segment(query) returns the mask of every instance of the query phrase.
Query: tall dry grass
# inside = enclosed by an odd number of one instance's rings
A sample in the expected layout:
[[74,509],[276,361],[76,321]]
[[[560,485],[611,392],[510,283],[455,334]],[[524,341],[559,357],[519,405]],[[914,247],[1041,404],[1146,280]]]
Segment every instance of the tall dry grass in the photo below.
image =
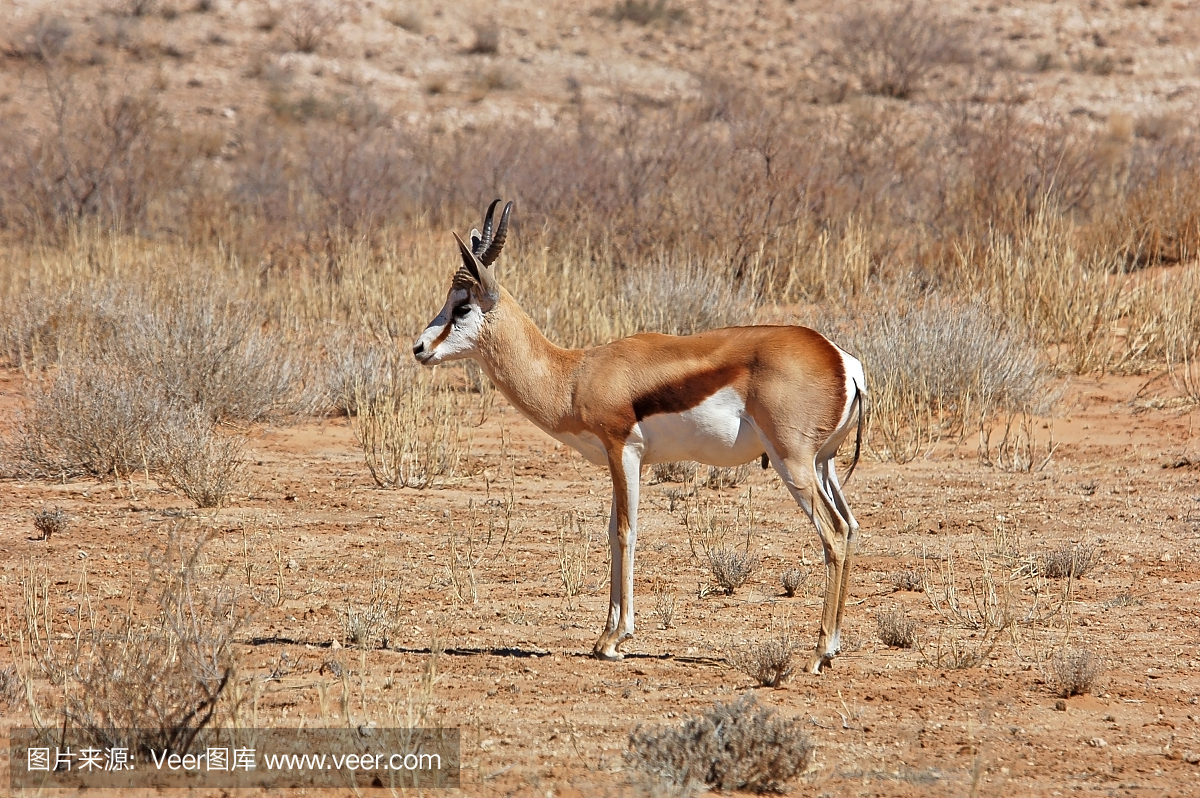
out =
[[[990,413],[1021,412],[1037,405],[1048,374],[1168,369],[1182,394],[1199,397],[1200,311],[1195,307],[1200,183],[1190,177],[1200,152],[1184,122],[1124,137],[1016,100],[1000,79],[980,79],[965,93],[907,104],[859,97],[830,108],[796,107],[707,75],[702,95],[662,104],[620,92],[608,106],[580,104],[550,133],[514,125],[434,134],[397,121],[363,94],[304,98],[281,82],[260,114],[242,113],[234,150],[211,131],[170,117],[150,86],[96,82],[53,54],[30,60],[44,87],[44,106],[24,127],[0,130],[0,236],[6,236],[0,291],[11,311],[0,322],[0,354],[44,388],[97,364],[170,406],[203,407],[215,422],[251,423],[267,417],[335,410],[364,418],[357,403],[395,394],[390,366],[439,307],[455,260],[445,231],[477,225],[479,209],[494,195],[515,196],[519,209],[498,275],[551,338],[564,346],[589,346],[646,329],[680,333],[761,319],[814,321],[866,361],[876,403],[869,448],[880,456],[907,459],[945,435],[961,435]],[[125,449],[89,471],[126,472],[146,459],[136,431],[117,431]],[[939,47],[931,59],[970,57]]]

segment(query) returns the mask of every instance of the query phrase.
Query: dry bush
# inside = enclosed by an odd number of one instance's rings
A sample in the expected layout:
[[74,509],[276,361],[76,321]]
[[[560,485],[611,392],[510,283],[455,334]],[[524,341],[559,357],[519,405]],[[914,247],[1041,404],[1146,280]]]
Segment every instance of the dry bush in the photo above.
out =
[[1036,440],[1035,421],[1029,413],[1023,411],[1018,413],[1009,411],[1003,415],[1003,432],[993,451],[992,446],[992,436],[995,429],[990,425],[991,419],[981,419],[978,447],[980,462],[1009,472],[1021,472],[1040,471],[1049,463],[1057,447],[1053,440],[1052,432],[1048,434],[1043,451]]
[[687,10],[663,0],[619,0],[613,7],[609,15],[611,19],[618,22],[627,21],[644,26],[655,24],[662,25],[669,25],[675,23],[688,24],[691,18]]
[[698,468],[696,463],[688,461],[679,461],[675,462],[659,463],[651,465],[651,484],[672,483],[692,484],[695,480]]
[[26,581],[27,634],[36,658],[50,677],[66,679],[60,701],[51,714],[63,713],[63,724],[74,728],[92,747],[127,747],[138,754],[169,748],[181,753],[187,751],[203,728],[223,724],[236,709],[228,691],[237,671],[231,643],[246,617],[235,594],[203,559],[204,533],[193,539],[181,524],[171,529],[165,549],[148,554],[148,578],[144,592],[154,611],[144,618],[123,602],[120,609],[87,599],[79,604],[79,625],[73,640],[53,648],[48,645],[39,615],[48,611],[49,594],[39,587],[34,574]]
[[1040,575],[1053,579],[1076,578],[1082,577],[1098,563],[1098,552],[1093,544],[1084,543],[1064,546],[1042,553],[1037,560],[1037,570]]
[[469,444],[462,423],[463,411],[456,396],[436,374],[414,368],[393,375],[393,381],[386,392],[371,396],[365,386],[356,384],[354,405],[357,411],[352,418],[352,428],[356,439],[363,449],[368,469],[377,485],[387,488],[408,487],[427,488],[463,473]]
[[907,649],[916,646],[918,627],[916,621],[908,618],[903,609],[893,609],[885,611],[879,611],[876,615],[877,634],[882,642],[887,646]]
[[73,32],[69,22],[57,15],[40,15],[37,20],[22,31],[13,31],[8,39],[0,43],[0,55],[11,58],[50,61],[62,55]]
[[25,688],[15,666],[10,665],[0,670],[0,706],[5,708],[14,707],[25,694]]
[[757,466],[757,462],[753,462],[734,467],[709,467],[704,482],[705,487],[715,490],[725,488],[734,488],[745,482]]
[[921,89],[927,76],[940,65],[961,57],[961,35],[952,28],[936,5],[924,2],[882,4],[856,3],[842,13],[833,29],[837,62],[857,78],[866,93],[906,100]]
[[148,469],[162,422],[169,410],[160,393],[141,376],[124,368],[101,362],[93,364],[66,364],[50,377],[29,387],[30,404],[18,419],[13,457],[17,470],[34,476],[61,479],[83,476],[122,479],[139,470]]
[[806,583],[809,575],[807,571],[799,568],[789,568],[782,572],[781,577],[781,583],[785,593],[789,597],[795,597],[797,593]]
[[499,52],[501,36],[500,26],[493,20],[483,22],[477,22],[472,25],[474,39],[467,52],[471,54],[482,55],[494,55]]
[[918,650],[922,660],[928,667],[944,670],[965,670],[979,667],[988,661],[1000,640],[1000,630],[988,629],[979,639],[969,639],[958,633],[938,634],[936,642],[932,647],[919,640],[914,644]]
[[780,637],[745,646],[731,651],[727,660],[732,667],[756,680],[761,687],[779,687],[794,671],[793,658],[800,649],[800,646],[786,630]]
[[60,535],[66,532],[70,525],[70,518],[56,505],[53,509],[47,508],[40,509],[34,516],[34,525],[41,535],[43,540],[50,540],[53,535]]
[[573,609],[575,600],[583,589],[588,572],[588,561],[591,548],[591,529],[574,510],[562,515],[558,524],[559,560],[559,572],[568,606]]
[[787,790],[789,782],[806,771],[812,760],[815,747],[803,730],[801,719],[780,719],[773,710],[759,705],[752,692],[728,704],[718,703],[702,715],[689,719],[680,727],[638,727],[630,735],[626,757],[633,767],[656,775],[678,786],[700,783],[721,791],[736,790],[757,793],[781,793]]
[[759,565],[758,557],[728,546],[711,549],[708,553],[708,564],[716,584],[728,595],[732,595],[736,589],[744,585]]
[[328,42],[329,38],[343,21],[349,12],[347,0],[288,0],[281,3],[277,11],[278,28],[290,42],[296,51],[303,53],[313,53]]
[[901,309],[879,305],[862,314],[845,336],[847,346],[863,361],[870,383],[872,407],[868,449],[879,458],[907,462],[946,435],[962,436],[970,426],[997,410],[1039,408],[1048,395],[1049,374],[1040,361],[1035,345],[1022,333],[1013,330],[982,306],[933,296],[923,300],[912,300]]
[[401,598],[401,585],[395,580],[389,580],[383,570],[373,565],[369,582],[369,587],[365,601],[361,597],[361,591],[346,591],[344,609],[338,611],[345,641],[362,649],[387,648],[400,624]]
[[43,129],[12,129],[0,141],[9,152],[0,158],[0,225],[36,234],[63,235],[72,226],[93,217],[108,226],[129,230],[143,229],[151,223],[151,212],[170,190],[180,185],[189,156],[173,149],[162,112],[150,91],[126,84],[117,88],[102,78],[90,84],[50,64],[42,69],[46,87]]
[[925,581],[924,576],[921,572],[911,569],[893,572],[889,576],[889,580],[894,590],[899,591],[924,592],[925,587]]
[[677,605],[677,595],[657,579],[654,584],[655,603],[653,609],[653,613],[658,620],[659,628],[664,629],[669,629],[673,627],[673,621]]
[[1047,680],[1056,693],[1064,698],[1090,693],[1096,688],[1105,671],[1105,666],[1102,659],[1088,650],[1082,649],[1062,652],[1050,662]]
[[170,415],[159,432],[153,456],[154,468],[164,483],[181,491],[200,508],[219,508],[225,505],[231,496],[242,484],[243,452],[246,440],[238,435],[223,434],[217,431],[203,409],[196,407],[190,412],[177,412]]

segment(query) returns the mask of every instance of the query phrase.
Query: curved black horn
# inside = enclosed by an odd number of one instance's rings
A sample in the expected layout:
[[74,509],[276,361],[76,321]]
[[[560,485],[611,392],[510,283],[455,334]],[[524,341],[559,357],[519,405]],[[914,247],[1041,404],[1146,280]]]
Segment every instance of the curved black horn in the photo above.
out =
[[478,258],[489,245],[492,237],[494,213],[495,209],[501,200],[497,197],[489,206],[485,216],[483,230],[479,242],[475,247],[473,251]]
[[509,218],[514,202],[510,200],[505,206],[494,238],[487,240],[487,248],[480,257],[480,261],[486,266],[490,266],[498,257],[505,242]]

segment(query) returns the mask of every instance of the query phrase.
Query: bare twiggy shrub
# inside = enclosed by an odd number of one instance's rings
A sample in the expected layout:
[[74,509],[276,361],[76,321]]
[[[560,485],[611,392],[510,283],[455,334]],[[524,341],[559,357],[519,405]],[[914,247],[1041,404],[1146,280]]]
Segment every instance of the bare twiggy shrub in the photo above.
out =
[[704,483],[706,487],[710,489],[733,488],[745,482],[757,467],[756,463],[748,463],[735,467],[709,467]]
[[0,224],[31,232],[64,234],[69,227],[90,218],[130,231],[147,225],[154,204],[180,178],[184,164],[177,153],[168,153],[163,115],[151,92],[127,85],[117,89],[103,80],[87,85],[49,63],[42,72],[46,83],[47,129],[39,135],[22,136],[14,132],[8,144],[14,157],[0,157]]
[[894,572],[889,575],[889,580],[895,591],[923,592],[925,588],[925,584],[924,575],[919,571],[911,569],[902,570]]
[[709,567],[716,584],[728,595],[732,595],[739,587],[743,586],[758,567],[758,558],[743,551],[726,546],[709,550],[708,557]]
[[357,412],[352,419],[352,429],[364,452],[368,469],[379,487],[429,487],[461,473],[466,455],[467,443],[461,420],[462,414],[454,395],[437,376],[425,371],[409,371],[395,375],[388,393],[370,397],[365,386],[355,386],[355,403]]
[[876,616],[877,633],[881,641],[887,646],[906,649],[914,647],[917,641],[917,633],[918,629],[916,621],[908,618],[903,609],[892,609],[878,612]]
[[0,54],[13,58],[21,58],[47,61],[54,60],[62,54],[73,32],[69,23],[61,17],[54,15],[49,16],[43,15],[22,31],[11,31],[11,38],[0,42]]
[[695,480],[698,468],[696,463],[688,461],[677,461],[679,462],[656,463],[651,466],[651,484],[672,483],[692,484]]
[[932,646],[919,638],[914,644],[922,660],[928,667],[946,670],[964,670],[979,667],[988,661],[1001,639],[1001,630],[989,628],[977,639],[969,639],[956,632],[944,634],[939,633],[935,642]]
[[781,583],[785,593],[789,597],[795,597],[798,591],[802,589],[805,585],[809,575],[806,570],[799,568],[789,568],[782,572],[781,577]]
[[626,275],[621,310],[642,329],[671,334],[684,335],[715,328],[748,323],[761,300],[751,285],[745,282],[738,284],[723,270],[697,260],[690,259],[683,262],[661,256],[653,264],[640,266]]
[[66,532],[70,524],[70,518],[59,506],[52,508],[43,508],[34,514],[34,525],[41,535],[43,540],[50,540],[53,535],[60,535]]
[[1090,693],[1096,688],[1105,671],[1104,661],[1089,650],[1081,649],[1062,652],[1050,662],[1047,679],[1054,692],[1064,698]]
[[281,3],[278,10],[278,27],[296,50],[303,53],[313,53],[327,42],[336,29],[345,18],[349,10],[346,0],[288,0]]
[[840,17],[834,27],[838,63],[856,76],[865,92],[900,99],[907,99],[922,88],[925,78],[939,65],[959,57],[961,37],[951,27],[935,4],[923,2],[881,4],[859,3],[850,6]]
[[677,785],[701,783],[722,791],[738,790],[756,793],[785,792],[789,782],[806,771],[812,760],[815,747],[803,730],[801,719],[780,719],[773,709],[760,706],[752,692],[728,704],[718,703],[702,715],[689,719],[680,727],[639,727],[631,733],[626,757],[635,768],[655,774]]
[[1068,545],[1042,553],[1037,559],[1037,569],[1040,574],[1050,579],[1078,578],[1083,576],[1098,563],[1098,553],[1094,545],[1086,543]]
[[231,646],[236,633],[246,617],[234,593],[211,574],[202,554],[205,535],[194,538],[180,524],[171,529],[165,549],[150,553],[147,595],[155,609],[151,617],[140,617],[128,609],[117,610],[101,602],[81,601],[79,630],[92,629],[92,633],[79,632],[72,646],[38,652],[39,660],[67,678],[60,708],[69,724],[96,748],[127,747],[140,754],[166,748],[184,753],[204,727],[223,722],[232,708],[229,689],[237,668]]
[[166,484],[181,491],[200,508],[219,508],[225,505],[232,493],[240,487],[245,439],[237,435],[223,434],[217,431],[203,410],[198,407],[189,412],[179,412],[170,415],[161,429],[153,454],[155,470]]
[[786,631],[778,637],[737,648],[728,655],[728,662],[732,667],[756,680],[761,687],[778,687],[794,672],[793,658],[800,649],[799,643]]

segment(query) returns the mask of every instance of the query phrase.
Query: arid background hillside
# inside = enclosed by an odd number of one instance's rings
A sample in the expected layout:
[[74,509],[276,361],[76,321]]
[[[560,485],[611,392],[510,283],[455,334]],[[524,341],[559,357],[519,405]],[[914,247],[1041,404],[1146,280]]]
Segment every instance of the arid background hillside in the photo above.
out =
[[[418,725],[462,729],[464,795],[692,795],[707,789],[791,789],[801,795],[1188,795],[1199,776],[1200,450],[1194,430],[1200,393],[1200,6],[1186,2],[851,3],[425,3],[122,0],[0,3],[0,678],[0,727],[83,728],[101,745],[109,728],[141,726],[143,747],[197,728]],[[814,641],[824,577],[816,534],[771,471],[669,465],[645,471],[638,558],[639,629],[620,664],[588,657],[606,609],[608,476],[521,419],[474,366],[417,370],[409,346],[440,307],[457,258],[449,230],[468,231],[495,196],[517,201],[498,275],[554,342],[583,347],[647,329],[677,333],[751,322],[811,324],[864,360],[874,401],[866,442],[848,497],[862,526],[842,654],[822,677],[790,672]],[[737,755],[719,756],[676,731],[720,720],[743,733]]]

